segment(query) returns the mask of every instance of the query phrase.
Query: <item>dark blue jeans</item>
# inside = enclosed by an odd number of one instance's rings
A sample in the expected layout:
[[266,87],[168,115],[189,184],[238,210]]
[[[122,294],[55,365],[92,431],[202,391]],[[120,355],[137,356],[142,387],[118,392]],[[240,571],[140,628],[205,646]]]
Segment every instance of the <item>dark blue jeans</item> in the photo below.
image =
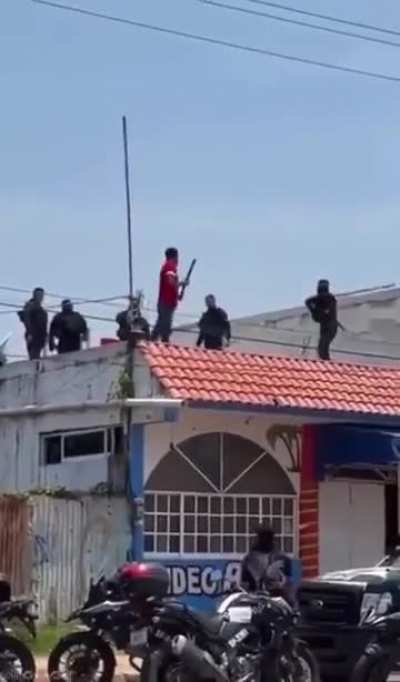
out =
[[172,332],[173,319],[175,308],[170,307],[162,303],[158,303],[158,316],[151,337],[151,341],[157,341],[161,339],[162,342],[168,343]]

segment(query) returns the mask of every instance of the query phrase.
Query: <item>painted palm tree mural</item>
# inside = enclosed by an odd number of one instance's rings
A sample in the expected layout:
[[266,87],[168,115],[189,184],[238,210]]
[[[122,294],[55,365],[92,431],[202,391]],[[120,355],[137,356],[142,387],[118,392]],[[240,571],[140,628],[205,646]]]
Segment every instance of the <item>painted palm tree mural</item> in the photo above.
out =
[[266,438],[271,450],[276,451],[281,443],[290,459],[291,465],[288,470],[292,473],[296,473],[300,471],[301,445],[301,431],[299,427],[285,424],[281,425],[277,424],[269,428],[266,433]]

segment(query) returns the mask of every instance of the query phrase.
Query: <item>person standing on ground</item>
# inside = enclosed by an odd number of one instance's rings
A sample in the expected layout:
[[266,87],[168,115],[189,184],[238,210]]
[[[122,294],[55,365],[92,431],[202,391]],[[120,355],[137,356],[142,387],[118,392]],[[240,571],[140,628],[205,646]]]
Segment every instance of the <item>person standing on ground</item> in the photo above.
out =
[[319,280],[317,287],[317,295],[309,298],[304,302],[310,313],[313,320],[320,325],[320,335],[318,347],[318,355],[321,360],[330,360],[330,345],[336,336],[339,324],[337,318],[337,302],[335,296],[330,293],[329,280]]
[[60,354],[77,351],[81,350],[82,342],[88,338],[88,330],[86,321],[82,315],[74,310],[72,302],[68,299],[62,300],[61,312],[56,314],[53,319],[50,326],[49,345],[50,351],[56,350]]
[[46,345],[47,337],[48,318],[47,311],[43,308],[43,304],[45,293],[43,287],[36,287],[33,292],[32,297],[25,305],[23,310],[18,313],[19,318],[25,327],[25,336],[27,349],[30,361],[40,359],[42,353]]
[[160,275],[158,305],[158,317],[151,336],[151,341],[158,341],[160,338],[162,342],[168,343],[172,332],[173,318],[179,300],[179,288],[178,265],[179,258],[178,249],[171,247],[165,251],[165,260],[161,268]]
[[216,297],[212,294],[208,294],[205,299],[207,310],[202,316],[198,324],[200,330],[196,346],[200,347],[204,342],[204,348],[212,350],[222,350],[224,343],[224,339],[228,345],[231,337],[231,329],[229,320],[226,312],[216,304]]

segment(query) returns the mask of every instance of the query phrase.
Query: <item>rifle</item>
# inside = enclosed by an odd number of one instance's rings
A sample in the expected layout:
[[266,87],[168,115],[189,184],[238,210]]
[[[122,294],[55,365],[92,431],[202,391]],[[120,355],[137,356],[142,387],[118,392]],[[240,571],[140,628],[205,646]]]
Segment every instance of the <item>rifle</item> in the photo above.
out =
[[189,286],[192,273],[196,264],[197,260],[198,259],[193,259],[191,263],[188,271],[184,279],[180,284],[180,287],[179,300],[183,299],[186,288]]

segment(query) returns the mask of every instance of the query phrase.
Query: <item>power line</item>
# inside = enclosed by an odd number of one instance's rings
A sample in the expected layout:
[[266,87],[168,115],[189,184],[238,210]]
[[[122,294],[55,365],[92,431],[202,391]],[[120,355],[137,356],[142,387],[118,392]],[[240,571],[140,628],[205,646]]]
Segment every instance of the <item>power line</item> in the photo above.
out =
[[361,28],[386,34],[400,36],[400,30],[397,30],[365,23],[357,20],[349,20],[334,16],[310,11],[267,0],[246,0],[247,2],[255,4],[262,5],[302,15],[321,19],[335,23]]
[[[120,308],[120,305],[111,303],[115,301],[120,301],[129,298],[125,295],[120,296],[115,296],[103,298],[91,299],[82,297],[72,298],[73,302],[78,305],[95,304],[101,304],[107,306]],[[29,289],[14,287],[0,285],[0,291],[6,291],[16,293],[31,294],[31,290]],[[70,298],[69,296],[49,292],[45,291],[46,297],[58,299],[60,300]]]
[[304,28],[308,28],[346,37],[376,43],[393,47],[400,47],[400,43],[388,40],[382,38],[378,38],[358,33],[341,30],[332,28],[318,24],[314,24],[306,21],[298,20],[280,16],[258,10],[247,9],[239,6],[213,0],[196,0],[200,3],[211,6],[254,16],[258,16],[284,23],[293,24]]
[[[233,334],[231,337],[232,341],[247,342],[261,345],[265,344],[279,347],[303,350],[304,348],[304,343],[299,343],[287,341],[254,338],[252,337]],[[332,347],[333,354],[379,359],[395,361],[400,361],[400,356],[396,355],[390,355],[365,351],[350,350]],[[190,334],[195,334],[197,330],[187,329],[176,329],[172,330],[176,333],[178,332]],[[307,350],[316,350],[316,345],[307,346]],[[309,337],[311,334],[304,334],[305,337]],[[251,351],[242,351],[246,353]]]
[[[304,342],[287,341],[270,338],[259,338],[234,334],[232,334],[232,341],[247,342],[280,347],[304,350]],[[398,356],[370,352],[337,348],[333,350],[337,354],[371,358],[393,360],[400,360]],[[20,309],[21,305],[4,301],[0,301],[0,306],[12,309],[5,312],[13,312]],[[116,323],[113,318],[102,317],[90,315],[85,315],[86,319]],[[198,334],[197,330],[193,328],[178,328],[173,329],[175,333]],[[277,331],[292,331],[299,335],[302,334],[302,330],[277,329]],[[393,346],[398,344],[387,342],[379,342],[384,346]],[[57,312],[57,308],[49,307],[45,309],[49,312]],[[304,331],[303,336],[308,337],[313,336],[310,332]],[[373,339],[363,339],[363,342],[368,342],[372,343]],[[317,346],[308,346],[309,351]],[[242,325],[249,327],[256,327],[256,325]],[[265,331],[274,331],[260,327]],[[13,356],[7,353],[9,357]]]
[[[10,309],[16,311],[21,310],[21,304],[8,302],[0,301],[0,307],[5,307]],[[111,322],[115,323],[114,318],[105,317],[92,315],[90,314],[85,314],[85,318],[100,321]],[[55,312],[55,313],[59,312],[59,309],[54,307],[47,307],[44,309],[51,313]]]
[[136,21],[121,17],[101,13],[60,3],[53,2],[49,0],[31,0],[35,3],[92,17],[128,25],[151,31],[175,36],[194,41],[227,47],[231,49],[252,53],[292,62],[348,73],[355,75],[393,82],[400,82],[400,77],[390,75],[381,73],[334,64],[327,62],[291,55],[231,41],[224,40],[155,25]]

